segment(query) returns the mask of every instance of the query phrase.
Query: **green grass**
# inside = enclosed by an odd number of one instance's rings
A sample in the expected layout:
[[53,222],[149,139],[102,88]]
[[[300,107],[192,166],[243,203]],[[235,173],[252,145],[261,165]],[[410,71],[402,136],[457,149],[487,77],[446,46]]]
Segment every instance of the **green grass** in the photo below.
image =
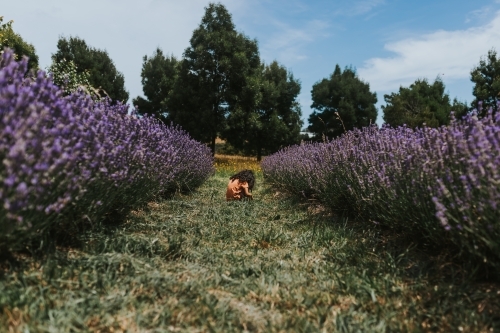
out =
[[259,176],[252,202],[225,202],[224,195],[229,173],[219,173],[194,193],[151,204],[146,211],[132,212],[122,225],[82,235],[80,247],[60,248],[53,254],[40,260],[19,253],[17,263],[4,261],[0,272],[0,332],[81,332],[89,331],[112,332],[356,332],[491,332],[500,330],[500,284],[490,281],[479,281],[473,267],[466,267],[432,249],[417,248],[409,240],[379,228],[334,217],[319,206],[305,204],[265,186]]

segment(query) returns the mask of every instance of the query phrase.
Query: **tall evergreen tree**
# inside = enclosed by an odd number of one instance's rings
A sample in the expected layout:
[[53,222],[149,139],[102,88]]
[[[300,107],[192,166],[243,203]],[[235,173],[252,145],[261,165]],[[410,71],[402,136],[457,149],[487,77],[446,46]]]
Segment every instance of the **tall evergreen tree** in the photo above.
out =
[[471,81],[474,83],[473,92],[475,99],[472,103],[473,107],[478,108],[478,102],[482,101],[482,116],[484,116],[490,107],[496,112],[498,111],[498,106],[497,101],[500,100],[500,58],[497,58],[497,52],[493,49],[488,52],[487,58],[481,58],[479,65],[471,71]]
[[227,118],[230,112],[238,109],[253,108],[255,96],[258,92],[258,87],[254,85],[253,78],[258,71],[260,63],[257,42],[236,31],[230,14],[222,4],[215,4],[211,3],[206,9],[200,25],[194,32],[179,69],[179,75],[172,94],[170,115],[172,120],[183,127],[195,138],[201,141],[210,143],[211,149],[215,153],[215,140],[227,126]]
[[242,150],[248,154],[256,155],[259,162],[264,154],[271,154],[283,147],[289,145],[299,143],[300,139],[300,130],[303,123],[301,119],[301,110],[297,98],[301,88],[300,82],[284,67],[275,61],[268,65],[263,65],[257,84],[260,88],[257,102],[254,109],[236,109],[228,116],[228,128],[223,134],[224,139],[235,148]]
[[26,56],[29,58],[28,63],[28,70],[37,70],[39,65],[38,63],[39,59],[36,53],[35,47],[31,44],[27,42],[18,34],[13,30],[12,26],[13,20],[3,24],[3,16],[0,16],[0,55],[3,51],[5,47],[9,48],[13,50],[18,60],[20,60],[22,56]]
[[140,96],[136,97],[132,103],[138,107],[138,113],[144,115],[152,115],[166,123],[170,123],[169,110],[169,99],[175,84],[177,78],[179,61],[173,56],[168,57],[164,55],[162,50],[158,48],[151,57],[144,56],[141,74],[141,80],[143,87],[143,91],[146,99]]
[[436,127],[449,124],[451,111],[455,111],[455,117],[458,119],[465,115],[468,110],[466,104],[459,102],[455,99],[451,102],[449,95],[445,93],[445,84],[438,78],[430,85],[426,79],[418,79],[408,87],[400,87],[399,92],[384,95],[384,99],[386,103],[382,108],[384,114],[383,118],[386,123],[394,127],[401,126],[405,124],[411,128],[420,127],[424,125],[431,127]]
[[73,61],[79,73],[88,71],[90,84],[97,89],[99,89],[114,101],[127,102],[129,95],[124,86],[124,77],[122,73],[117,70],[113,62],[106,51],[101,50],[88,46],[84,40],[77,37],[73,37],[67,38],[62,37],[58,40],[57,47],[57,52],[51,56],[54,62],[59,62],[64,59],[67,61]]
[[309,117],[309,125],[308,130],[315,135],[315,140],[320,140],[323,135],[329,138],[337,137],[346,131],[367,126],[371,123],[375,122],[377,118],[377,110],[375,106],[377,99],[376,94],[371,92],[368,84],[359,79],[354,69],[346,67],[343,72],[337,63],[334,71],[328,79],[326,78],[314,84],[312,90],[312,98],[313,102],[311,106],[315,110]]

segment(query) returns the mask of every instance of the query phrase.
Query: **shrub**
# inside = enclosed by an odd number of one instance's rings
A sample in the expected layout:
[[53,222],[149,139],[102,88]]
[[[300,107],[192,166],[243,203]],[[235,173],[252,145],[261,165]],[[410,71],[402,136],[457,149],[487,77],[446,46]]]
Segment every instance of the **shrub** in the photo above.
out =
[[27,68],[27,59],[16,62],[11,51],[7,49],[2,56],[0,64],[0,157],[2,164],[0,168],[0,198],[3,204],[0,208],[0,250],[14,250],[25,246],[30,239],[41,237],[45,243],[53,241],[48,236],[50,229],[60,234],[76,233],[91,225],[122,216],[131,209],[138,207],[160,195],[164,195],[177,190],[191,190],[202,184],[213,171],[213,159],[209,149],[204,145],[195,141],[179,128],[171,126],[167,127],[152,118],[145,117],[141,118],[127,114],[128,106],[120,104],[110,105],[108,101],[94,101],[86,94],[79,92],[63,97],[63,91],[40,70],[34,80],[23,78]]
[[491,113],[480,121],[473,115],[436,129],[425,128],[413,130],[405,127],[394,128],[386,127],[381,128],[369,127],[348,132],[336,140],[324,143],[309,143],[288,148],[266,158],[262,164],[265,178],[283,189],[316,198],[336,212],[384,225],[444,246],[450,246],[491,264],[500,266],[500,214],[496,208],[500,203],[500,174],[498,170],[500,159],[500,113],[493,117]]
[[66,61],[68,60],[64,59],[58,62],[54,60],[51,65],[47,68],[47,73],[52,76],[53,82],[61,88],[66,96],[79,90],[83,90],[94,99],[102,99],[101,92],[90,84],[90,75],[89,71],[78,72],[78,69],[73,60]]

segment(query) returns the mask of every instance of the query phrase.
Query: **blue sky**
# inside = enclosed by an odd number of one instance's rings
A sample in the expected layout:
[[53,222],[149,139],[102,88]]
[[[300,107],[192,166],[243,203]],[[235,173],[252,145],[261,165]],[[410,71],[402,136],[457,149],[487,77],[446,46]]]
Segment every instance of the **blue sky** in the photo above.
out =
[[[310,93],[313,84],[330,75],[337,64],[356,68],[359,77],[370,84],[371,90],[377,93],[379,114],[377,123],[382,124],[383,95],[397,91],[400,86],[408,86],[420,77],[432,81],[439,75],[445,84],[450,97],[469,102],[473,99],[470,71],[492,47],[500,52],[500,0],[329,0],[223,0],[224,4],[232,14],[237,30],[258,41],[262,58],[265,62],[278,61],[289,69],[302,82],[302,91],[299,97],[305,122],[312,111]],[[124,74],[126,88],[132,98],[142,94],[140,75],[143,56],[152,54],[157,47],[180,58],[188,45],[192,32],[198,25],[209,1],[201,0],[85,0],[34,0],[12,1],[2,0],[0,14],[6,21],[14,20],[14,30],[36,47],[42,69],[50,64],[59,36],[78,36],[94,47],[107,50],[119,71]]]

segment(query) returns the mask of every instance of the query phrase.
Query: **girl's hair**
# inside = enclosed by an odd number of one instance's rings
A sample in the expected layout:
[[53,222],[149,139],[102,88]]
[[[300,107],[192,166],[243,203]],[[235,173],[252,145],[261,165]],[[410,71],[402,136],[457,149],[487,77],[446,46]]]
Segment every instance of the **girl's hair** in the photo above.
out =
[[238,179],[238,180],[243,182],[243,181],[247,182],[249,186],[249,189],[251,192],[255,184],[255,177],[253,171],[249,170],[243,170],[230,177],[230,180],[233,180]]

